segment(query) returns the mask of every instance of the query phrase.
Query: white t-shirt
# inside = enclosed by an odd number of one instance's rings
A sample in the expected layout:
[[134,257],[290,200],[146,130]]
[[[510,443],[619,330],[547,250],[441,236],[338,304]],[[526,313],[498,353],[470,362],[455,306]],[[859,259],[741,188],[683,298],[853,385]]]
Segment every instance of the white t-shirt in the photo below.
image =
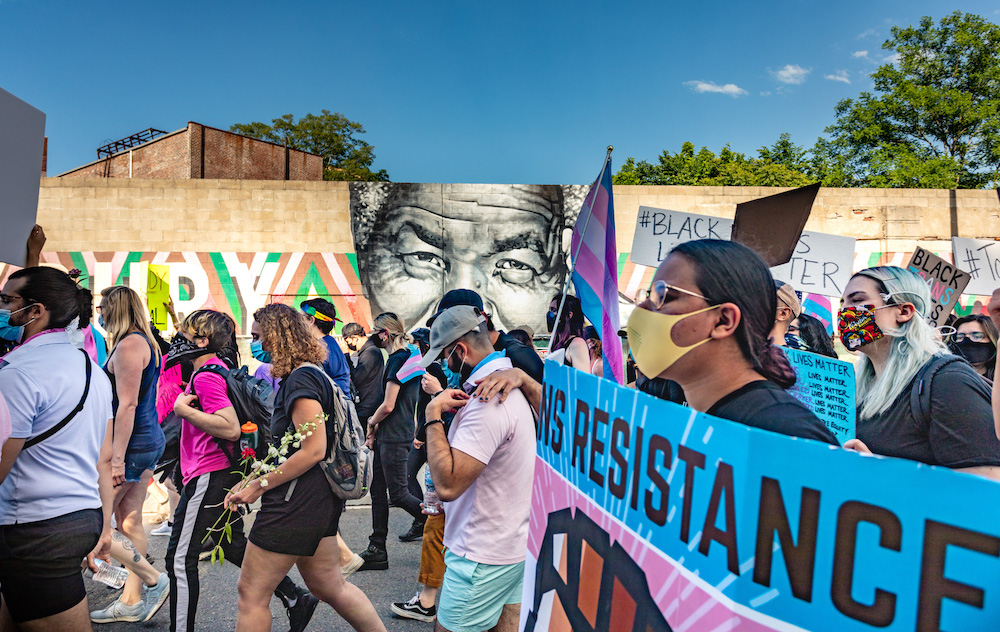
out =
[[85,362],[91,362],[91,383],[83,409],[61,430],[33,447],[22,450],[0,488],[0,524],[5,525],[45,520],[81,510],[101,508],[96,465],[112,411],[112,394],[110,381],[101,369],[84,353],[73,346],[64,330],[52,330],[34,336],[0,360],[0,389],[9,409],[12,429],[11,437],[27,439],[38,435],[54,426],[76,407],[83,395],[85,380]]
[[[535,426],[530,406],[520,390],[513,390],[502,404],[496,397],[485,403],[473,399],[459,411],[452,423],[448,438],[452,448],[463,452],[485,464],[485,468],[468,489],[455,501],[444,503],[446,517],[444,544],[452,553],[482,564],[502,565],[524,562],[527,546],[528,524],[535,458]],[[492,372],[512,368],[511,361],[504,356],[480,364],[464,384],[465,391],[472,392],[476,382]]]
[[0,395],[0,447],[10,437],[11,431],[11,423],[9,410],[1,392]]

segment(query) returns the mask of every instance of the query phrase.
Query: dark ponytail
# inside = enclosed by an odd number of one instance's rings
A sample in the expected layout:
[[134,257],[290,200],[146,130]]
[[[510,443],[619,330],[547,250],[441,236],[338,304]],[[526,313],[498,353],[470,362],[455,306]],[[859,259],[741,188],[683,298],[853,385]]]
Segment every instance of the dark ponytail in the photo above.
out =
[[738,243],[720,240],[697,240],[679,244],[670,254],[680,254],[692,262],[696,270],[696,284],[712,304],[733,303],[740,308],[742,318],[734,335],[744,357],[756,372],[785,389],[795,385],[796,375],[783,351],[770,342],[769,337],[777,309],[777,300],[774,281],[767,265],[757,253]]
[[47,267],[29,267],[16,271],[9,276],[9,280],[25,279],[20,294],[28,304],[36,303],[44,306],[49,313],[49,327],[53,329],[67,327],[77,316],[81,327],[89,324],[93,307],[93,296],[90,290],[82,288],[66,273],[55,268]]
[[93,308],[93,294],[89,289],[81,287],[77,289],[77,302],[79,321],[79,328],[83,329],[89,326],[92,318]]

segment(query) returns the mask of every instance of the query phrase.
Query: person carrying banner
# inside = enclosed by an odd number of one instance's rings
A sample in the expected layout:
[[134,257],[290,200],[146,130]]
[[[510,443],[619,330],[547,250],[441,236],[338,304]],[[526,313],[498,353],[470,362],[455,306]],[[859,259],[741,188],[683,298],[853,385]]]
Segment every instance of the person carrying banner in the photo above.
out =
[[[425,367],[441,357],[463,378],[463,390],[449,389],[437,394],[427,406],[425,426],[429,465],[438,496],[445,504],[446,520],[444,538],[446,568],[437,615],[438,628],[455,632],[479,632],[491,629],[514,629],[519,619],[535,453],[535,427],[529,404],[520,391],[508,392],[505,401],[483,402],[469,397],[479,380],[495,372],[512,368],[511,361],[493,349],[483,316],[470,306],[455,306],[444,311],[435,320],[431,330],[431,348],[420,361]],[[444,412],[459,409],[446,435],[443,425]]]
[[837,323],[841,340],[848,349],[861,353],[857,374],[858,393],[857,438],[845,443],[845,447],[859,451],[909,459],[933,465],[940,465],[1000,481],[1000,442],[994,432],[989,387],[966,361],[948,353],[939,333],[928,320],[932,302],[929,288],[917,274],[904,268],[881,266],[863,270],[854,275],[845,288]]

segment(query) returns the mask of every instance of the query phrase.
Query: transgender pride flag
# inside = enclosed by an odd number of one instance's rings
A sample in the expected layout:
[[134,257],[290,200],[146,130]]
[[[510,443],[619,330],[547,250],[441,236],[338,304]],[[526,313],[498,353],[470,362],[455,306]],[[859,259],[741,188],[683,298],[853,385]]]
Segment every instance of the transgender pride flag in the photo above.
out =
[[603,376],[623,385],[623,366],[621,345],[618,335],[620,325],[618,295],[617,255],[611,176],[611,152],[610,147],[605,163],[599,176],[590,189],[573,230],[571,252],[574,256],[572,279],[584,314],[600,333],[604,355]]

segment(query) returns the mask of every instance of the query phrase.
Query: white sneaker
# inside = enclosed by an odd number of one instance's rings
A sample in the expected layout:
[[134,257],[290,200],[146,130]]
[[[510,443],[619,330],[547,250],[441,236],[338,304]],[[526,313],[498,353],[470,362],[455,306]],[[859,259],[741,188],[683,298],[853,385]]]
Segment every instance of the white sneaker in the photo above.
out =
[[172,529],[172,524],[168,521],[164,521],[160,526],[155,529],[150,531],[148,535],[155,536],[170,536]]
[[345,580],[348,578],[364,564],[364,558],[357,554],[354,554],[351,560],[346,565],[341,567],[342,574]]
[[91,621],[95,623],[110,623],[119,621],[126,622],[139,622],[145,607],[144,601],[140,601],[132,605],[126,605],[121,602],[120,599],[116,599],[112,604],[102,610],[92,611],[90,614]]

